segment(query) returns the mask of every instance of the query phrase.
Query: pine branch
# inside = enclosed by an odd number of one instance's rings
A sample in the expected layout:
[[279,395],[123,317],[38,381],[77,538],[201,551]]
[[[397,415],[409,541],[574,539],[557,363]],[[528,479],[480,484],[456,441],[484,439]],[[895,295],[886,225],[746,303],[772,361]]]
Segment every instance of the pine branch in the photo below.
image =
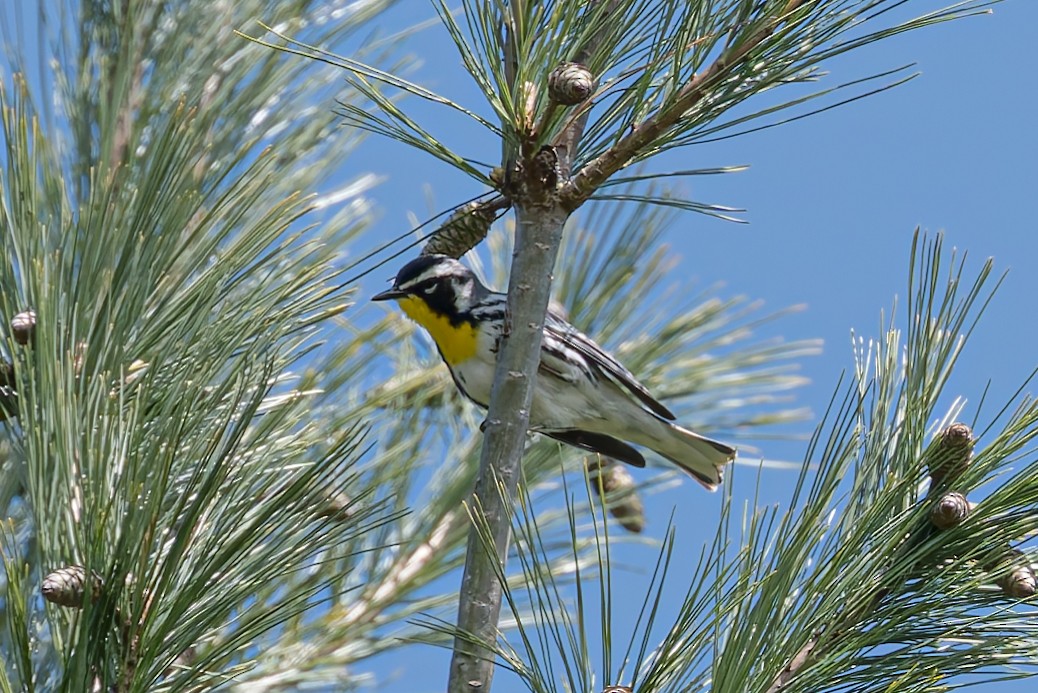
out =
[[[395,516],[351,471],[364,451],[357,421],[328,430],[309,418],[317,389],[301,387],[292,372],[320,343],[316,327],[344,311],[347,298],[333,287],[338,242],[360,226],[359,207],[339,215],[340,224],[320,232],[300,228],[299,218],[311,209],[295,191],[317,187],[356,139],[334,126],[335,115],[299,109],[318,95],[299,70],[244,42],[227,41],[231,27],[258,13],[265,2],[167,4],[126,0],[116,3],[40,4],[38,83],[6,72],[6,66],[26,63],[24,34],[5,35],[2,119],[6,165],[0,176],[2,237],[0,253],[0,326],[18,405],[5,411],[12,453],[5,462],[0,511],[13,522],[4,551],[1,649],[19,664],[3,673],[15,688],[161,690],[208,686],[253,665],[242,653],[309,606],[333,580],[327,571],[305,586],[289,579],[332,549],[352,551],[355,540]],[[63,565],[100,577],[100,590],[73,603],[41,606],[36,593],[48,572]],[[323,4],[297,0],[280,5],[291,27],[307,26],[319,41],[347,32],[360,15],[323,29],[312,21]],[[328,489],[350,484],[355,497],[349,519],[320,515]],[[34,338],[19,342],[10,318],[32,307],[37,315]],[[55,107],[43,128],[36,103]],[[5,8],[0,27],[12,27]]]
[[[969,427],[954,421],[963,415],[961,400],[938,414],[943,388],[993,291],[985,284],[991,273],[990,261],[970,278],[954,253],[943,253],[940,240],[919,239],[913,247],[909,310],[868,348],[855,349],[855,382],[839,387],[808,449],[790,504],[782,510],[764,506],[740,517],[727,494],[713,543],[704,548],[697,566],[679,577],[686,598],[679,609],[657,610],[676,540],[671,529],[661,549],[632,632],[625,643],[613,627],[610,538],[606,527],[592,527],[598,559],[580,568],[586,582],[565,591],[540,559],[539,512],[531,498],[516,504],[515,530],[523,584],[505,588],[508,606],[527,602],[542,606],[520,623],[516,634],[484,642],[535,693],[554,690],[596,690],[591,682],[627,683],[628,689],[680,693],[695,690],[741,690],[774,693],[883,690],[929,691],[962,683],[1035,675],[1038,665],[1033,643],[1038,631],[1033,600],[1036,590],[1034,547],[1010,548],[1034,535],[1035,443],[1038,439],[1038,403],[1019,392],[975,441]],[[597,619],[603,631],[600,659],[595,662],[589,649]],[[965,501],[982,483],[991,490],[977,504]],[[571,519],[573,558],[583,539]],[[732,537],[731,524],[742,521],[742,540]],[[909,326],[907,341],[900,342],[899,323]],[[597,581],[600,599],[586,585]]]
[[[35,101],[24,84],[5,79],[5,168],[0,310],[6,317],[33,307],[40,313],[37,341],[13,350],[21,442],[13,469],[24,471],[28,502],[6,558],[10,574],[30,576],[9,581],[4,614],[25,633],[47,621],[47,653],[31,658],[28,639],[16,642],[20,679],[79,690],[96,685],[159,690],[246,680],[259,659],[241,655],[259,642],[278,645],[253,681],[270,681],[278,652],[298,654],[303,612],[325,596],[350,594],[361,554],[388,558],[404,532],[406,548],[381,572],[365,603],[349,604],[354,619],[316,650],[331,656],[394,619],[393,600],[458,561],[458,518],[444,509],[468,494],[472,468],[457,473],[427,520],[436,537],[398,525],[422,439],[401,433],[395,440],[408,453],[391,465],[370,464],[354,418],[311,419],[321,395],[313,377],[291,378],[287,371],[318,349],[314,327],[344,311],[345,301],[332,282],[339,238],[299,227],[308,206],[290,191],[314,187],[333,163],[337,130],[324,110],[298,108],[316,96],[274,52],[228,38],[242,18],[271,11],[263,4],[122,2],[85,4],[74,55],[54,77],[73,147],[35,130]],[[501,582],[509,503],[495,500],[500,484],[514,488],[533,378],[530,370],[567,206],[557,197],[569,171],[597,158],[656,110],[663,114],[725,35],[731,70],[752,58],[733,47],[767,29],[778,3],[558,3],[553,15],[528,2],[508,5],[506,33],[495,20],[501,3],[471,1],[466,18],[479,50],[458,47],[500,123],[359,61],[345,61],[354,89],[376,105],[377,114],[344,100],[342,110],[354,124],[405,142],[498,189],[499,195],[451,220],[476,229],[450,251],[480,239],[499,211],[514,206],[520,223],[509,321],[517,346],[499,365],[499,386],[513,406],[491,410],[484,455],[512,454],[506,474],[485,476],[480,496],[497,520],[483,577]],[[794,79],[797,62],[779,54],[767,75],[744,70],[712,100],[705,83],[690,112],[626,155],[625,164],[694,140],[697,128],[746,96]],[[505,154],[499,176],[443,143],[381,90],[386,84],[451,109],[501,137]],[[81,613],[50,605],[43,614],[20,585],[38,582],[41,558],[101,575],[101,594],[85,596]],[[274,35],[303,32],[303,53],[341,34],[312,19],[323,5],[300,0],[278,8],[291,16]],[[569,105],[543,86],[556,66],[587,56],[583,100]],[[785,49],[801,42],[789,25],[777,25],[756,46],[782,35]],[[397,395],[388,390],[353,411],[368,413]],[[864,38],[804,57],[826,57],[867,42]],[[538,443],[529,459],[545,461],[551,449]],[[293,676],[307,677],[312,660],[293,665]],[[718,207],[682,203],[687,208],[722,214]],[[22,497],[23,490],[3,482],[3,494]],[[453,36],[465,35],[446,12]],[[629,196],[664,203],[665,196]],[[825,38],[839,32],[823,23]],[[345,432],[329,442],[326,430]]]
[[[290,47],[274,47],[340,66],[352,75],[382,115],[351,109],[350,122],[425,151],[494,188],[500,195],[465,209],[472,218],[493,218],[493,211],[511,207],[517,159],[529,159],[542,146],[554,147],[559,158],[561,203],[569,213],[590,199],[599,199],[601,188],[620,170],[667,149],[740,134],[806,117],[901,84],[912,77],[899,77],[889,84],[862,92],[867,81],[893,74],[886,71],[734,117],[728,115],[733,107],[775,88],[819,80],[821,62],[899,33],[987,11],[990,0],[967,0],[892,26],[861,33],[863,27],[883,16],[899,0],[768,0],[758,3],[717,0],[657,4],[626,0],[550,4],[551,11],[539,12],[535,3],[503,5],[482,0],[464,0],[464,26],[442,2],[436,8],[463,60],[463,64],[501,123],[489,123],[471,109],[409,81],[282,35]],[[502,166],[484,174],[474,159],[457,154],[378,89],[377,84],[399,90],[464,115],[502,141]],[[848,88],[859,92],[840,101],[731,134],[718,134],[796,108]],[[573,100],[560,97],[557,77],[582,73]],[[481,240],[474,227],[467,241],[434,246],[458,257]],[[686,203],[687,208],[729,218],[722,209],[700,203]]]
[[[476,429],[485,414],[459,396],[435,349],[415,325],[393,311],[376,320],[353,312],[329,359],[312,369],[326,389],[311,415],[333,431],[358,418],[374,423],[369,438],[379,442],[362,469],[383,479],[383,495],[394,500],[393,510],[409,509],[408,517],[367,538],[363,555],[326,562],[326,569],[341,574],[332,604],[296,618],[263,651],[255,669],[238,677],[244,690],[306,685],[345,688],[364,675],[365,662],[375,654],[396,651],[403,657],[415,641],[449,648],[455,631],[440,628],[430,633],[424,623],[455,618],[458,592],[444,592],[441,585],[461,570],[470,522],[461,506],[472,496],[482,440]],[[804,345],[790,344],[787,349],[751,339],[754,327],[765,320],[748,303],[720,298],[717,289],[666,291],[676,283],[691,290],[673,263],[674,254],[662,246],[663,227],[671,216],[660,209],[598,208],[567,233],[562,256],[580,254],[587,262],[559,269],[558,298],[575,323],[634,364],[654,391],[671,393],[667,403],[706,431],[742,425],[755,430],[770,417],[794,421],[804,413],[788,409],[787,392],[803,381],[791,373]],[[567,514],[557,511],[559,466],[579,475],[584,466],[584,454],[536,437],[528,443],[522,466],[529,495],[539,504],[538,520],[548,551],[543,563],[561,583],[573,581],[573,561],[568,541]],[[489,286],[506,286],[513,236],[499,228],[489,238],[490,262],[483,272]],[[665,298],[675,313],[647,323],[624,297],[647,292]],[[725,403],[733,399],[761,400],[764,411],[731,421]],[[676,482],[672,474],[639,475],[638,494],[651,494]],[[505,633],[517,627],[510,606],[499,627]],[[371,362],[386,363],[393,377],[371,373]],[[581,524],[587,521],[588,503],[578,503],[574,509]],[[521,588],[521,577],[509,569],[507,579],[512,590]],[[533,607],[521,599],[515,605],[525,620]],[[770,366],[754,368],[755,354]],[[337,501],[326,510],[336,514]],[[468,259],[479,269],[477,256]],[[514,547],[508,565],[514,565]]]
[[638,125],[634,131],[620,139],[613,147],[595,159],[586,163],[560,191],[561,204],[570,211],[580,206],[614,174],[643,152],[668,129],[672,127],[703,99],[715,82],[755,49],[766,39],[799,8],[804,0],[787,0],[785,7],[779,16],[765,21],[764,25],[749,36],[734,42],[706,69],[692,77],[688,83],[682,86],[677,96],[670,105],[651,115]]
[[[926,515],[916,514],[915,524],[889,561],[890,565],[914,561],[913,555],[922,543],[940,531],[949,530],[965,521],[974,506],[966,501],[965,496],[956,492],[941,492],[957,483],[971,462],[975,440],[969,427],[960,423],[955,423],[941,431],[927,457],[927,468],[930,475],[928,492],[917,504],[930,510]],[[829,652],[855,644],[843,642],[854,629],[867,627],[884,599],[896,589],[882,583],[869,593],[858,596],[835,623],[818,626],[808,640],[776,677],[765,693],[777,693],[786,688],[798,675],[824,658]],[[1035,595],[1035,575],[1028,566],[1009,571],[1010,576],[1020,580],[1000,583],[1004,592],[1012,598],[1024,598]],[[1011,549],[1007,546],[992,552],[996,558],[989,567],[999,568],[1002,558],[1011,554]],[[909,573],[909,581],[917,578]]]

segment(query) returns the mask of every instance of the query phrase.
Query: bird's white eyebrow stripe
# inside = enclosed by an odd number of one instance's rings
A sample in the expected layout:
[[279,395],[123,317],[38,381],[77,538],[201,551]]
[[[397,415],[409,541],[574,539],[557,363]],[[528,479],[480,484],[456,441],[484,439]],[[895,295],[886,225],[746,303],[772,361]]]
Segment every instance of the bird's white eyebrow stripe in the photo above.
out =
[[455,267],[449,264],[442,263],[429,267],[417,276],[401,284],[398,288],[406,288],[411,287],[431,279],[457,275],[457,271]]

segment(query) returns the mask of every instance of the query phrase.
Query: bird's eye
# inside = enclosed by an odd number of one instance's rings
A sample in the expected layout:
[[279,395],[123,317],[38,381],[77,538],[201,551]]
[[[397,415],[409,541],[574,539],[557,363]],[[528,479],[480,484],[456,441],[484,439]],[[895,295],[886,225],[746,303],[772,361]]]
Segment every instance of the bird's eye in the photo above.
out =
[[423,290],[423,293],[427,295],[432,295],[436,290],[436,286],[434,285],[428,285],[430,286],[426,286]]

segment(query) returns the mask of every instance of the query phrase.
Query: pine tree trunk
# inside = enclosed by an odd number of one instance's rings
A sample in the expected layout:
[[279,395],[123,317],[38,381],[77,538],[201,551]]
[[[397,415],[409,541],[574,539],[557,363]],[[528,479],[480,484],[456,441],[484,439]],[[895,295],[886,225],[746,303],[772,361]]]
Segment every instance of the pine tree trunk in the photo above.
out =
[[[551,290],[552,275],[566,217],[565,212],[556,205],[522,205],[516,204],[516,242],[511,271],[504,337],[499,352],[493,391],[485,424],[480,472],[476,487],[473,514],[476,523],[470,535],[460,598],[457,625],[460,632],[474,635],[481,641],[492,642],[496,639],[502,594],[494,560],[503,566],[510,541],[512,508],[516,494],[539,358],[543,324]],[[490,690],[494,668],[493,655],[462,638],[456,638],[448,688],[449,693],[486,692]],[[495,556],[486,548],[479,527],[484,521],[488,536],[493,537]]]

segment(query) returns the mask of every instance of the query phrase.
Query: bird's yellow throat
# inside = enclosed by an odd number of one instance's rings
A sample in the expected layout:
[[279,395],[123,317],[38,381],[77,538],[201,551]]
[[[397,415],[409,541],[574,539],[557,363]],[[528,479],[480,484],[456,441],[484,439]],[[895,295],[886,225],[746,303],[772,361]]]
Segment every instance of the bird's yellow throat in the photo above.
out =
[[428,332],[436,343],[445,361],[451,365],[465,361],[476,353],[478,344],[478,336],[474,325],[468,322],[463,322],[457,325],[451,324],[449,318],[441,314],[433,312],[423,300],[412,295],[398,299],[398,303],[405,314]]

